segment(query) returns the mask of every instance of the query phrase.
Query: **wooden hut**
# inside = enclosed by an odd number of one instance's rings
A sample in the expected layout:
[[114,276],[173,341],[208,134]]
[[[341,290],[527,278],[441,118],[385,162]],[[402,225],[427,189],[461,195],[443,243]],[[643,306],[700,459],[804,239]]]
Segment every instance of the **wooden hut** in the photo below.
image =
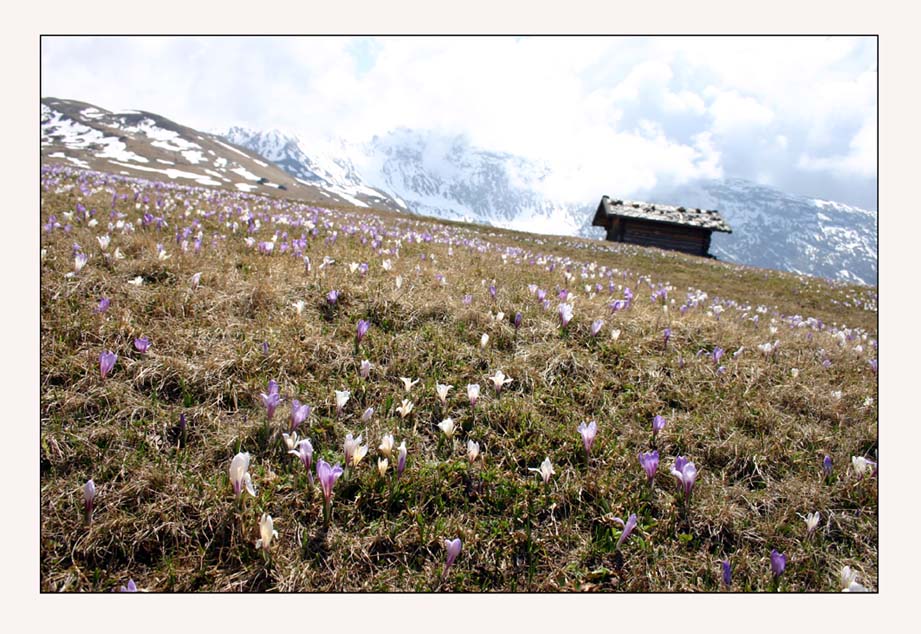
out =
[[712,231],[731,233],[730,227],[716,210],[706,210],[630,201],[616,200],[603,196],[595,214],[592,225],[606,228],[606,240],[676,250],[695,255],[708,256]]

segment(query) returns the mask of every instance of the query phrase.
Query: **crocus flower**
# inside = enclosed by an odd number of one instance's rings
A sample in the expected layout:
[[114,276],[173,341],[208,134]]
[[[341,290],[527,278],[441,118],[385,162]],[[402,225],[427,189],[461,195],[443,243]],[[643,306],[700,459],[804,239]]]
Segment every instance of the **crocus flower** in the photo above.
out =
[[143,354],[147,351],[150,345],[150,340],[146,337],[134,338],[134,346],[137,350]]
[[725,351],[723,348],[716,346],[711,353],[711,357],[714,363],[714,364],[718,364]]
[[406,446],[405,441],[401,441],[401,443],[398,449],[397,472],[398,477],[401,476],[405,468],[407,454],[407,450]]
[[263,342],[261,345],[262,350],[263,354],[267,355],[269,351],[269,346],[268,342]]
[[563,303],[558,306],[558,313],[562,329],[566,327],[573,317],[573,305],[568,303]]
[[133,579],[129,579],[127,585],[123,585],[119,588],[118,592],[123,593],[137,593],[138,589],[136,584]]
[[266,550],[270,549],[272,541],[278,538],[278,534],[274,527],[273,517],[263,512],[259,524],[261,538],[256,541],[256,547],[257,549],[261,548]]
[[339,293],[337,290],[330,290],[326,297],[327,304],[331,306],[335,305],[338,301]]
[[858,478],[862,478],[867,472],[876,467],[876,463],[863,457],[856,456],[852,456],[852,467]]
[[681,456],[677,456],[670,474],[676,477],[684,492],[686,499],[689,499],[698,474],[698,472],[694,463]]
[[99,362],[100,372],[102,379],[105,379],[116,363],[117,355],[109,351],[103,351],[99,357]]
[[297,444],[298,440],[296,432],[291,432],[290,434],[286,433],[282,433],[283,440],[289,452],[292,451]]
[[381,477],[384,477],[389,466],[389,462],[387,458],[379,458],[377,463],[378,471]]
[[467,457],[469,462],[472,463],[475,461],[479,454],[480,446],[479,448],[479,443],[469,439],[466,446],[467,450]]
[[381,443],[378,448],[381,453],[389,459],[391,457],[392,451],[394,444],[394,438],[392,434],[385,434],[382,438]]
[[306,404],[301,404],[297,399],[293,399],[292,402],[290,424],[290,430],[294,431],[308,418],[312,411],[311,405]]
[[516,312],[513,321],[513,325],[516,331],[520,328],[522,321],[522,315],[520,312]]
[[833,467],[831,457],[828,455],[826,455],[823,460],[822,468],[825,477],[827,478],[831,476]]
[[273,418],[275,411],[281,400],[278,385],[276,381],[270,379],[267,392],[260,394],[261,399],[266,408],[267,418],[269,421]]
[[497,370],[494,376],[488,377],[492,382],[494,386],[497,396],[499,394],[504,386],[513,382],[512,378],[506,376],[501,370]]
[[816,512],[810,513],[806,515],[805,520],[807,528],[807,536],[811,536],[814,532],[819,524],[820,518],[820,514],[817,510]]
[[190,279],[191,286],[193,289],[198,287],[199,286],[202,273],[198,272],[199,273],[194,274]]
[[370,322],[365,320],[359,320],[357,325],[356,336],[356,345],[360,344],[362,340],[366,334],[370,326]]
[[446,550],[446,562],[443,575],[446,575],[449,569],[456,559],[462,548],[462,543],[460,538],[456,538],[452,540],[445,539],[444,543]]
[[400,377],[401,382],[402,381],[404,388],[406,392],[410,392],[412,388],[415,384],[419,383],[419,379],[413,380],[409,378],[405,377]]
[[641,466],[646,474],[650,485],[653,481],[659,464],[659,455],[657,450],[645,453],[639,453],[638,458]]
[[397,409],[401,416],[401,418],[406,418],[410,414],[414,407],[413,402],[407,399],[403,399],[400,406]]
[[451,385],[447,385],[436,383],[436,393],[443,406],[446,405],[446,401],[447,395],[449,390],[454,387]]
[[479,397],[480,392],[480,388],[479,384],[468,384],[467,389],[468,400],[469,400],[471,407],[475,407],[477,401]]
[[728,559],[721,562],[722,578],[722,582],[728,589],[731,585],[731,566]]
[[351,433],[348,433],[345,438],[344,443],[344,454],[345,460],[344,460],[346,467],[352,465],[354,456],[362,441],[362,436],[360,435],[355,439]]
[[671,336],[671,328],[667,328],[663,331],[663,335],[664,345],[667,346],[670,338]]
[[631,514],[626,522],[619,518],[614,518],[614,521],[621,525],[623,529],[622,533],[617,543],[615,548],[619,548],[622,543],[628,538],[636,526],[637,524],[637,518],[635,514]]
[[780,553],[775,549],[773,549],[770,555],[772,573],[775,578],[780,576],[784,572],[786,564],[786,559],[785,555]]
[[613,329],[611,333],[611,337],[613,341],[615,341],[619,339],[621,333],[621,329]]
[[653,418],[652,425],[653,436],[656,436],[666,425],[666,419],[660,415],[657,415]]
[[448,439],[452,439],[455,432],[455,425],[453,419],[449,417],[441,421],[438,426]]
[[549,483],[550,478],[555,472],[549,457],[545,457],[545,460],[541,464],[539,468],[528,468],[529,471],[532,471],[540,475],[545,485]]
[[251,477],[248,471],[251,458],[249,452],[242,452],[235,455],[230,465],[229,474],[230,479],[235,495],[239,497],[244,489],[253,496],[255,496],[255,491],[253,486]]
[[105,297],[99,299],[98,303],[95,309],[94,308],[95,312],[100,314],[105,313],[108,309],[110,305],[110,299]]
[[300,459],[305,468],[312,483],[313,477],[311,469],[312,458],[314,450],[310,441],[311,440],[305,438],[300,440],[297,444],[296,449],[289,450],[288,453],[293,455]]
[[604,321],[600,319],[593,321],[591,328],[591,336],[596,337],[599,333],[604,325]]
[[368,360],[362,360],[360,366],[359,370],[361,378],[368,379],[372,365]]
[[849,566],[845,566],[840,570],[840,575],[842,587],[842,592],[868,592],[867,588],[857,582],[857,572],[852,570]]
[[319,459],[316,466],[316,474],[321,486],[324,496],[325,503],[324,506],[324,518],[328,524],[330,517],[330,508],[332,495],[332,491],[337,479],[342,475],[343,471],[340,465],[330,466],[324,459]]
[[338,417],[342,415],[342,411],[345,405],[350,397],[350,391],[343,391],[335,390],[335,397],[337,413]]
[[85,254],[79,251],[75,256],[75,261],[74,268],[76,273],[79,273],[84,267],[88,261],[89,257]]
[[481,349],[485,349],[488,343],[490,338],[488,334],[487,333],[483,333],[481,337],[480,344]]
[[364,423],[370,421],[375,411],[373,407],[369,407],[362,413],[361,419]]
[[597,433],[597,426],[595,421],[591,421],[587,424],[583,422],[578,426],[577,431],[581,434],[587,457],[590,456],[591,448]]
[[93,513],[95,494],[96,496],[96,488],[93,480],[91,479],[85,483],[83,490],[84,496],[84,502],[85,518],[87,522],[91,522]]

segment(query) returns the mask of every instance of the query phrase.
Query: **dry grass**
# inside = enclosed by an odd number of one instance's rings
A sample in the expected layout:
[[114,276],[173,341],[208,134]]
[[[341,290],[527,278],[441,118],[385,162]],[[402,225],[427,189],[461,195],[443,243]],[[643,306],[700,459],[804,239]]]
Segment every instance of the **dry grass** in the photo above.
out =
[[[771,548],[788,556],[781,590],[838,591],[840,566],[857,568],[862,584],[877,587],[877,479],[857,479],[848,466],[853,455],[877,459],[876,378],[868,364],[876,334],[875,291],[651,250],[537,236],[364,210],[321,211],[316,235],[307,239],[312,272],[288,252],[262,256],[244,243],[247,210],[312,218],[314,212],[297,204],[63,171],[43,174],[42,224],[79,204],[97,210],[98,227],[73,219],[71,231],[43,232],[41,299],[41,569],[43,590],[108,591],[133,578],[141,588],[159,591],[554,591],[558,590],[719,591],[720,559],[732,560],[734,590],[769,590]],[[315,407],[302,429],[322,458],[341,463],[345,433],[361,433],[372,448],[363,462],[336,485],[331,526],[323,529],[321,494],[281,443],[293,397]],[[388,431],[409,447],[408,466],[397,487],[376,473],[377,445]],[[257,496],[237,505],[227,476],[231,458],[239,451],[249,451]],[[647,488],[636,454],[651,447],[650,422],[659,413],[669,421],[656,446],[662,457],[654,489]],[[679,453],[695,462],[701,472],[687,514],[669,469]],[[254,545],[262,512],[273,515],[280,536],[267,559]],[[562,336],[555,313],[559,287],[576,293],[575,319]],[[174,236],[198,219],[205,236],[200,254],[182,252]],[[137,227],[133,234],[107,229],[113,189],[131,196],[115,206]],[[633,288],[637,298],[630,309],[611,315],[608,280]],[[271,378],[279,383],[284,401],[269,425],[259,396]],[[587,468],[577,424],[596,419],[600,430]],[[82,519],[82,486],[89,477],[98,485],[97,508],[89,526]],[[444,538],[462,538],[462,554],[443,581]],[[267,215],[254,238],[268,241],[276,230],[300,237],[302,227],[274,225]],[[639,527],[617,550],[620,529],[611,518],[637,514]],[[532,471],[548,455],[556,471],[546,495]],[[462,428],[452,449],[435,425],[447,414]],[[95,239],[106,232],[126,258],[106,261]],[[671,282],[669,311],[650,301],[651,285]],[[689,285],[709,292],[709,300],[680,314]],[[102,380],[97,355],[106,348],[119,354],[115,369]],[[486,378],[500,369],[515,380],[496,398]],[[822,318],[823,328],[790,328],[784,315]],[[468,466],[462,445],[469,437],[481,443],[482,459]],[[93,257],[81,272],[72,278],[74,242]],[[748,308],[727,307],[719,319],[707,311],[715,297],[732,299]],[[589,261],[616,270],[612,277],[581,278]],[[823,516],[817,533],[807,540],[803,515],[816,510]],[[466,403],[465,385],[479,382],[483,395],[474,412]],[[527,289],[531,282],[546,290],[553,303],[546,312]],[[361,317],[373,325],[355,357],[355,327]],[[141,227],[140,217],[147,211],[167,218],[168,228]],[[334,389],[353,393],[342,418],[335,416]],[[700,349],[726,348],[722,375]],[[435,397],[435,382],[453,385],[445,413]],[[134,350],[132,339],[145,334],[153,343],[146,356]],[[825,483],[820,462],[827,453],[835,463],[834,477]],[[842,344],[832,333],[835,322],[857,337]],[[343,292],[337,307],[329,311],[324,298],[331,288]],[[395,410],[404,397],[416,404],[405,421]],[[374,366],[368,381],[359,377],[358,362],[366,357]],[[757,352],[757,344],[781,340],[773,357]],[[422,379],[406,396],[398,376]],[[368,262],[369,273],[349,272],[349,262]],[[509,319],[518,310],[524,319],[517,337]],[[588,331],[595,318],[606,320],[599,338]],[[102,296],[112,298],[106,314],[93,312]],[[593,297],[582,286],[598,282],[606,288]],[[149,205],[134,204],[134,191],[151,196]],[[183,217],[188,207],[219,215]],[[177,432],[181,413],[189,420],[185,437]],[[360,421],[366,406],[376,410],[371,422]],[[192,290],[189,279],[201,271],[201,287]],[[667,325],[673,333],[667,348],[661,338]],[[158,242],[172,257],[158,261]],[[320,270],[325,255],[337,262]],[[301,316],[291,305],[305,300]],[[496,299],[486,289],[495,280]]]

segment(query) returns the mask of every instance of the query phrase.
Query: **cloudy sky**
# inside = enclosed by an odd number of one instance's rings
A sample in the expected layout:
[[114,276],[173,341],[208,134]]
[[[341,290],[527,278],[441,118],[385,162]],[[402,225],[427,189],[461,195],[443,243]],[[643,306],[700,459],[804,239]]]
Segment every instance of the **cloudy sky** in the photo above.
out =
[[83,100],[108,109],[144,109],[200,129],[215,131],[234,125],[291,131],[309,143],[333,136],[359,142],[401,126],[466,137],[472,144],[548,162],[556,176],[547,182],[548,193],[562,198],[591,199],[608,190],[625,196],[698,178],[741,177],[802,194],[876,209],[877,46],[875,38],[815,37],[659,37],[336,38],[123,38],[42,38],[42,95]]

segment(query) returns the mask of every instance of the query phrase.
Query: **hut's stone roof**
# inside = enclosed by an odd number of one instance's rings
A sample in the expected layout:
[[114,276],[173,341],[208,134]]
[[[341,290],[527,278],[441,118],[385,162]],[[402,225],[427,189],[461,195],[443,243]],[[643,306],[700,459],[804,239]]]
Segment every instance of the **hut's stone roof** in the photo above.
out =
[[593,225],[600,226],[606,224],[600,216],[602,209],[606,216],[619,216],[665,222],[672,224],[691,226],[722,232],[731,233],[731,228],[717,211],[693,208],[689,208],[635,201],[629,201],[614,199],[604,195],[598,209]]

